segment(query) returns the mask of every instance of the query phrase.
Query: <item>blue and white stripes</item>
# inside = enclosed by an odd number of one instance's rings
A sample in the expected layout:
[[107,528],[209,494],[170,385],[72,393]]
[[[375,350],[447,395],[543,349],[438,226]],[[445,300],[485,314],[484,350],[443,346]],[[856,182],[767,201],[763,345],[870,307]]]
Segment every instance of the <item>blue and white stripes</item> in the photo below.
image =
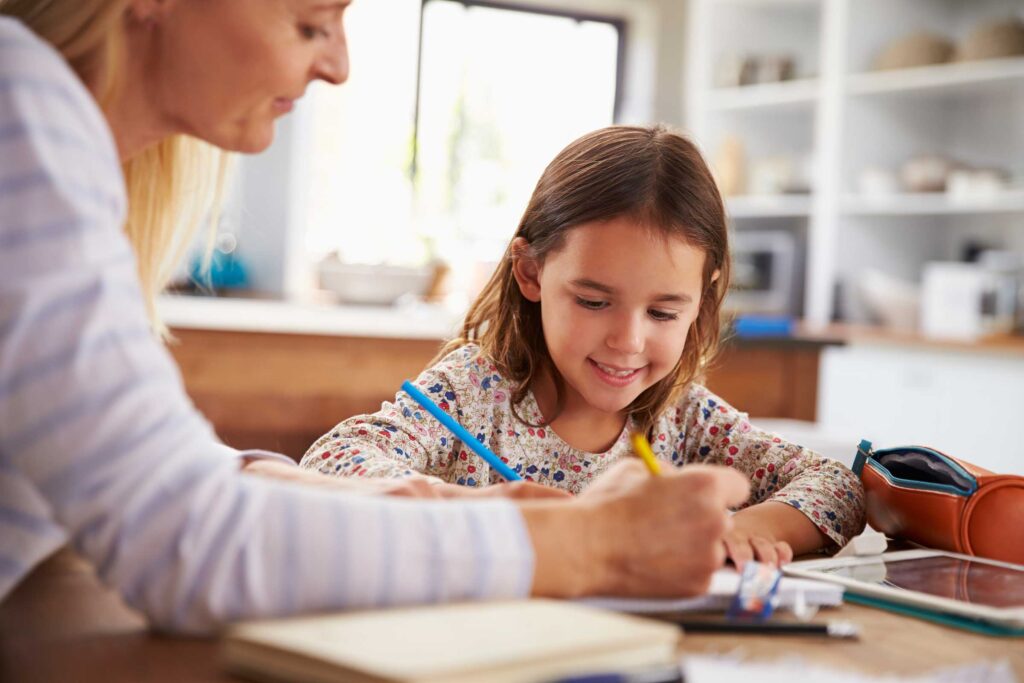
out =
[[121,229],[126,212],[124,187],[112,136],[95,102],[56,52],[15,21],[0,17],[0,600],[39,561],[68,540],[95,563],[100,574],[161,627],[207,632],[226,620],[340,608],[526,595],[532,576],[533,554],[521,515],[509,502],[431,502],[346,495],[239,474],[237,454],[221,444],[187,398],[172,359],[149,332],[131,250]]

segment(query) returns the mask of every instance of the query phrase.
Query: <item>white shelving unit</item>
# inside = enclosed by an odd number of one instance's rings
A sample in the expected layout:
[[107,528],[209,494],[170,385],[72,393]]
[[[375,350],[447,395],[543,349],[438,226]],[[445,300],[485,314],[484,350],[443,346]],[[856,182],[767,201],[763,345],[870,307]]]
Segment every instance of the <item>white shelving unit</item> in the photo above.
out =
[[[980,22],[1024,15],[1023,0],[691,0],[686,106],[688,127],[714,166],[724,141],[734,136],[742,140],[748,169],[760,159],[781,155],[810,159],[812,183],[810,195],[728,196],[727,208],[736,230],[790,230],[801,240],[803,256],[798,271],[803,293],[794,313],[822,326],[833,319],[838,301],[847,317],[858,323],[869,319],[857,296],[858,272],[868,266],[908,281],[919,281],[922,265],[931,260],[957,260],[968,241],[1024,252],[1024,187],[983,197],[956,198],[945,193],[896,193],[880,196],[861,195],[858,179],[865,168],[884,168],[896,172],[907,159],[924,154],[942,155],[975,167],[999,167],[1024,177],[1024,56],[873,72],[875,56],[894,39],[923,30],[960,43]],[[728,56],[785,54],[794,58],[794,80],[735,87],[716,87],[716,72]]]

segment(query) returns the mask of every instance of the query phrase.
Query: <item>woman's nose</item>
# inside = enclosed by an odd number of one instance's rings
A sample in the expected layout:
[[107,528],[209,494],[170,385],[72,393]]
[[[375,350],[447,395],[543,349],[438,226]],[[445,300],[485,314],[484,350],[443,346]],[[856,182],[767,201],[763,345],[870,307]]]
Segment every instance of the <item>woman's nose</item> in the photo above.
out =
[[324,47],[324,51],[314,66],[315,71],[313,75],[315,79],[323,80],[334,85],[339,85],[345,82],[349,75],[349,59],[346,39],[344,32],[340,32]]

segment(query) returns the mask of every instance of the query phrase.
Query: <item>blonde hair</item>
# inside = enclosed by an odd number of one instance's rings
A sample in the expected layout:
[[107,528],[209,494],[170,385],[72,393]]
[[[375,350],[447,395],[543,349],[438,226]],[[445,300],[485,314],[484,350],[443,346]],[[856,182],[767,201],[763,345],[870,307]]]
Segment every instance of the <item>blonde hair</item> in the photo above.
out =
[[[129,205],[125,230],[136,254],[139,277],[153,328],[163,335],[167,332],[154,310],[156,297],[164,289],[204,220],[215,214],[225,182],[229,161],[228,154],[194,138],[177,134],[166,139],[122,163]],[[123,65],[126,57],[124,25],[128,0],[0,0],[0,14],[14,17],[56,48],[92,93],[102,109],[107,109],[123,88]],[[207,242],[207,254],[212,247],[213,225],[211,220],[211,233]]]
[[553,376],[557,392],[556,415],[544,417],[550,423],[561,410],[565,384],[552,361],[545,342],[539,304],[523,297],[513,274],[513,261],[523,256],[512,248],[516,237],[526,239],[528,255],[539,262],[562,247],[569,231],[582,224],[627,216],[653,232],[681,239],[705,253],[698,317],[688,330],[685,347],[673,371],[638,396],[627,410],[642,430],[648,432],[663,409],[680,396],[701,373],[717,352],[720,333],[720,314],[730,277],[729,243],[723,203],[714,180],[698,150],[688,139],[664,127],[611,126],[586,134],[562,150],[543,172],[501,263],[467,313],[460,336],[446,344],[438,358],[467,343],[476,343],[513,384],[511,403],[516,407],[544,368]]

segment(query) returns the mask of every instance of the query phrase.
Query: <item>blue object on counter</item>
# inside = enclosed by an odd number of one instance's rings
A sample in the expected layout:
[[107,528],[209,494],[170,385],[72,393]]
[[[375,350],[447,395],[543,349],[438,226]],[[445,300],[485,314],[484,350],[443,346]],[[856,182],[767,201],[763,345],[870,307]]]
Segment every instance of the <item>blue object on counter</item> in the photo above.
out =
[[211,255],[208,272],[203,270],[202,258],[198,258],[193,262],[191,275],[192,281],[200,285],[216,290],[225,289],[247,289],[250,283],[247,268],[235,252],[225,252],[215,248]]
[[742,316],[735,319],[732,327],[737,337],[789,337],[793,335],[795,328],[795,322],[793,318],[786,316]]

